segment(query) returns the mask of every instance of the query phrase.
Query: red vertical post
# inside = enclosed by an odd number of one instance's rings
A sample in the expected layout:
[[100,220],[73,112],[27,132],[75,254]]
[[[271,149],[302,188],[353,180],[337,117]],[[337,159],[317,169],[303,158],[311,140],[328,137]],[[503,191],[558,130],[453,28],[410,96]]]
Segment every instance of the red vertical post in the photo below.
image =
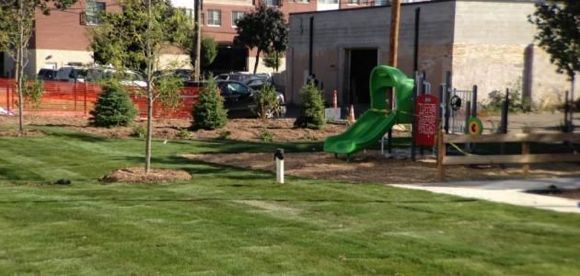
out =
[[84,85],[84,114],[86,117],[87,113],[87,91],[86,82]]
[[77,88],[73,89],[73,100],[74,112],[78,111],[77,110],[77,89],[75,89]]
[[[8,99],[7,106],[8,111],[11,111],[12,109],[12,101],[14,97],[13,92],[14,94],[14,83],[11,81],[9,81],[8,84]],[[13,97],[10,97],[11,96]]]
[[10,83],[8,80],[6,87],[6,100],[7,110],[10,111]]

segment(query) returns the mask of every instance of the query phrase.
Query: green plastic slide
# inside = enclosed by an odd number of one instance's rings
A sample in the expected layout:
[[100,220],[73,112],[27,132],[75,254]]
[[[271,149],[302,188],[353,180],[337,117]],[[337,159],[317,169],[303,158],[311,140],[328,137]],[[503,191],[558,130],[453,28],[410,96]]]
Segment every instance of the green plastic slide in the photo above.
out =
[[[412,103],[412,96],[414,85],[414,81],[406,76],[403,72],[396,68],[383,65],[379,65],[372,70],[370,78],[370,88],[371,106],[370,110],[366,112],[348,129],[343,133],[339,135],[326,138],[324,146],[324,151],[330,153],[350,155],[364,149],[375,145],[380,138],[390,129],[396,124],[405,123],[411,123],[412,119],[411,111]],[[390,87],[395,88],[395,108],[389,111],[390,105],[387,104],[387,95],[386,90]]]

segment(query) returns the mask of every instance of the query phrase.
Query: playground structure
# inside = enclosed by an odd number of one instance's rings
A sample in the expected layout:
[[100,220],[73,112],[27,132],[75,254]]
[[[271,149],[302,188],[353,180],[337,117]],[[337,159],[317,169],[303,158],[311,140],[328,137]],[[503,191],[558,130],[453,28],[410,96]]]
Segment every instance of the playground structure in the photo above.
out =
[[[339,135],[327,138],[324,144],[324,151],[349,157],[353,154],[376,144],[377,141],[396,124],[412,123],[413,118],[412,113],[414,80],[408,77],[398,69],[393,67],[383,65],[379,65],[371,71],[370,80],[370,95],[371,99],[370,110],[366,112],[345,132]],[[393,87],[395,92],[394,99],[394,108],[390,111],[386,90]]]
[[[522,164],[525,175],[529,170],[529,164],[536,163],[569,162],[580,162],[580,155],[574,148],[573,143],[580,142],[580,133],[508,133],[507,119],[509,99],[509,89],[506,93],[506,99],[503,104],[500,127],[491,134],[482,135],[483,125],[477,117],[477,88],[475,84],[472,90],[458,90],[442,84],[440,92],[443,104],[439,106],[437,97],[431,95],[429,85],[420,74],[416,74],[415,80],[408,78],[397,68],[381,65],[372,70],[370,80],[371,109],[366,112],[348,129],[342,134],[327,138],[324,145],[324,151],[337,155],[346,155],[347,160],[357,152],[375,146],[379,140],[383,141],[385,135],[396,124],[412,124],[412,136],[411,159],[415,160],[415,146],[432,146],[437,156],[438,180],[445,181],[445,165]],[[566,152],[530,153],[531,143],[562,143],[569,146]],[[501,154],[474,154],[474,144],[493,143],[500,144]],[[521,143],[521,153],[504,155],[504,143]],[[395,103],[391,111],[386,92],[388,88],[395,88]],[[452,147],[459,151],[459,155],[448,156],[447,151]],[[460,149],[456,144],[465,144],[465,150]],[[429,139],[424,138],[426,132]]]

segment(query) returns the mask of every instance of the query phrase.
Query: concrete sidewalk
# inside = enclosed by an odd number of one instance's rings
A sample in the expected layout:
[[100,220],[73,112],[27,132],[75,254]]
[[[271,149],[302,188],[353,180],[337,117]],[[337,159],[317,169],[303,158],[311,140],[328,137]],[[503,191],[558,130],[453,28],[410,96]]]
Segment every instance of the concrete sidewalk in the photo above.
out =
[[550,178],[548,179],[514,180],[494,181],[471,181],[453,182],[434,184],[397,184],[392,186],[403,188],[422,190],[438,193],[452,195],[469,198],[480,199],[489,201],[550,210],[561,212],[576,213],[580,213],[580,200],[576,200],[557,197],[526,193],[525,190],[546,189],[550,184],[562,189],[580,188],[580,178]]

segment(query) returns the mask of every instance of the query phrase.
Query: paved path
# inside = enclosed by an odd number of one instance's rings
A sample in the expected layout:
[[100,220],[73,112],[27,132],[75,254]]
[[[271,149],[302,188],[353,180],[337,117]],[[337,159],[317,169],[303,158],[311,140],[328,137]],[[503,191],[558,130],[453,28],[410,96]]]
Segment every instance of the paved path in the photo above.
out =
[[514,180],[494,181],[476,181],[454,182],[435,184],[420,184],[416,185],[398,184],[393,186],[404,188],[423,190],[432,192],[485,200],[496,202],[563,212],[576,213],[580,214],[580,201],[576,200],[535,194],[525,193],[524,190],[544,189],[553,184],[560,189],[580,188],[580,178],[550,178],[548,179]]

